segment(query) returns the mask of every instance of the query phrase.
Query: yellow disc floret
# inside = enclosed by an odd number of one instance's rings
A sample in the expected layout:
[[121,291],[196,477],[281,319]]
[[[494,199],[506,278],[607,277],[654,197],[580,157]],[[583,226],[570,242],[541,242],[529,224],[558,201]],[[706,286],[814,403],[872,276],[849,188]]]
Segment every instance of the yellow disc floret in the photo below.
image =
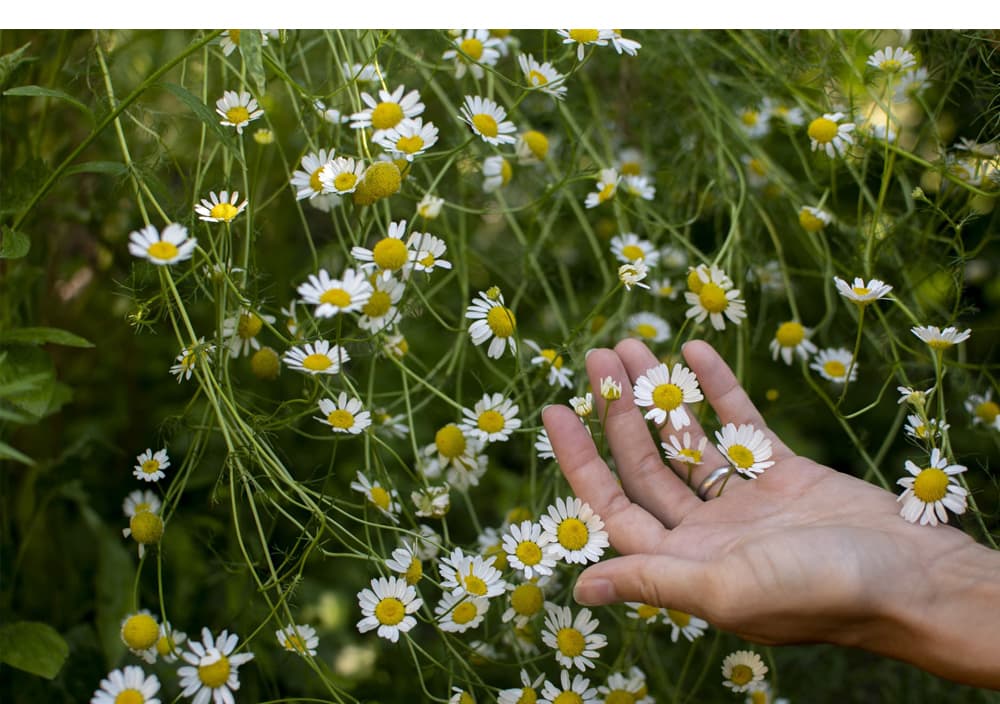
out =
[[779,344],[784,347],[796,347],[803,341],[805,333],[803,326],[797,322],[793,321],[788,321],[780,325],[776,333],[775,338]]
[[498,124],[493,116],[485,113],[478,113],[472,116],[472,122],[477,132],[484,136],[492,138],[497,137],[498,133]]
[[939,468],[930,467],[922,470],[920,474],[915,478],[913,488],[914,494],[922,501],[926,503],[932,503],[941,500],[946,496],[949,479],[947,474]]
[[491,434],[500,432],[504,429],[506,422],[504,417],[500,412],[490,409],[482,412],[479,416],[477,421],[477,425],[480,430]]
[[376,618],[381,624],[390,626],[399,624],[405,618],[405,607],[401,601],[394,597],[387,597],[380,600],[373,611]]
[[146,613],[137,613],[127,618],[121,629],[121,636],[124,643],[130,648],[138,651],[145,650],[155,645],[159,637],[159,626],[154,618]]
[[544,597],[540,588],[532,582],[526,582],[517,586],[511,593],[511,606],[517,614],[524,616],[531,616],[541,611],[544,601]]
[[164,525],[162,519],[153,512],[147,510],[145,511],[139,511],[133,516],[130,519],[129,525],[133,539],[140,544],[147,545],[158,543],[162,536],[164,531]]
[[807,131],[809,137],[819,143],[824,144],[831,142],[837,135],[838,131],[838,127],[837,123],[824,117],[820,117],[813,120],[809,125]]
[[512,311],[508,308],[501,305],[491,307],[487,314],[487,323],[494,335],[501,338],[506,338],[512,336],[516,325],[516,320]]
[[323,292],[319,298],[320,302],[332,305],[341,308],[345,308],[351,304],[352,298],[349,292],[341,288],[332,288]]
[[754,464],[754,455],[749,449],[742,445],[734,444],[727,449],[728,456],[735,466],[741,469],[746,469],[750,467]]
[[328,423],[335,428],[343,429],[345,430],[353,427],[355,420],[353,414],[346,410],[342,409],[336,409],[329,413],[327,420]]
[[683,392],[677,385],[670,383],[657,385],[652,392],[652,399],[655,406],[661,409],[669,411],[673,410],[679,407],[683,401]]
[[209,664],[199,666],[197,672],[199,680],[207,687],[213,689],[223,687],[229,679],[230,671],[230,666],[228,658],[224,655],[220,655],[219,659]]
[[461,429],[456,424],[448,424],[438,430],[435,436],[435,444],[438,451],[441,455],[449,459],[454,459],[461,456],[466,451],[466,439]]
[[560,628],[556,635],[557,645],[560,652],[567,657],[575,657],[581,655],[585,649],[586,643],[584,636],[578,629],[570,627]]
[[698,294],[702,307],[710,313],[720,313],[725,310],[728,305],[728,301],[725,291],[717,284],[710,282],[704,284]]
[[589,539],[589,532],[585,523],[579,519],[574,517],[570,517],[561,521],[557,529],[557,541],[565,548],[571,550],[579,550],[586,546]]
[[380,130],[386,130],[394,127],[402,121],[404,117],[403,111],[399,104],[394,102],[380,102],[372,111],[371,121],[373,129]]
[[178,248],[171,242],[161,240],[153,243],[148,247],[147,252],[150,257],[161,260],[168,260],[177,256],[179,252]]

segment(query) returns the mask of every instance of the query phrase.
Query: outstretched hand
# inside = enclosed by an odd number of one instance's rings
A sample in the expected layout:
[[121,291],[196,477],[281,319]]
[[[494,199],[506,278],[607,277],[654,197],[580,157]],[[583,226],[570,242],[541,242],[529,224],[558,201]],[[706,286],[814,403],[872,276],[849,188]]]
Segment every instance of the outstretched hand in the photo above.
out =
[[[641,409],[634,404],[631,389],[635,379],[659,363],[645,345],[630,338],[613,349],[595,349],[586,357],[592,388],[600,389],[600,379],[610,376],[622,384],[622,398],[608,403],[595,392],[598,416],[606,417],[605,431],[618,475],[617,479],[600,456],[589,434],[569,407],[549,406],[543,418],[559,463],[574,492],[604,519],[612,546],[622,555],[588,567],[579,577],[573,594],[580,603],[591,605],[634,600],[688,612],[750,640],[770,644],[819,641],[856,645],[912,661],[944,675],[956,676],[893,644],[900,637],[919,637],[904,614],[924,615],[931,606],[927,575],[955,555],[986,550],[952,526],[917,526],[901,518],[895,494],[797,455],[771,432],[728,366],[708,343],[688,342],[682,352],[721,423],[751,424],[771,439],[775,464],[753,481],[732,475],[720,495],[703,501],[693,490],[713,469],[728,465],[710,436],[701,465],[695,467],[688,486],[688,465],[666,463]],[[668,422],[658,430],[661,441],[688,431],[695,441],[706,433],[692,416],[692,424],[679,432]]]

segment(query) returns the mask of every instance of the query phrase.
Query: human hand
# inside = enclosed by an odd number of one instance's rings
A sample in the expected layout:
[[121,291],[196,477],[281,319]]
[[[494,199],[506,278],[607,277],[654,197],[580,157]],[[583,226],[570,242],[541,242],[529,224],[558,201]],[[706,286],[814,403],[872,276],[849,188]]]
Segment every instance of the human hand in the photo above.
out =
[[[700,341],[687,342],[682,352],[721,423],[752,424],[771,440],[775,464],[751,481],[732,475],[720,496],[704,501],[686,484],[687,465],[667,466],[631,393],[634,380],[659,362],[639,340],[624,340],[614,350],[596,349],[587,358],[588,373],[594,390],[607,375],[622,383],[622,396],[606,410],[605,432],[621,482],[610,472],[586,430],[568,407],[546,408],[543,419],[559,464],[575,493],[603,518],[613,547],[623,555],[588,567],[578,578],[574,594],[579,603],[594,605],[622,601],[638,601],[695,614],[748,640],[770,644],[823,641],[857,646],[908,660],[943,675],[970,679],[912,650],[905,641],[924,636],[946,643],[946,634],[930,632],[920,623],[943,587],[929,577],[946,565],[972,567],[984,561],[996,570],[996,555],[950,525],[918,526],[901,518],[895,494],[795,454],[769,429],[725,362],[710,345]],[[728,464],[711,440],[690,480],[694,488],[713,470]],[[679,434],[668,422],[658,432],[662,441]],[[696,439],[705,434],[695,419],[685,430]],[[598,416],[604,417],[605,400],[595,393]]]

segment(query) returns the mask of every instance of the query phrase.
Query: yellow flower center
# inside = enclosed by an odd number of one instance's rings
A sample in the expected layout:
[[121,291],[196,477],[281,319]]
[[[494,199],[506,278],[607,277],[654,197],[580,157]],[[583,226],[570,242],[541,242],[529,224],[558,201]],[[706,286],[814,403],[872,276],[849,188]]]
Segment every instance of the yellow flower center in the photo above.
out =
[[647,604],[640,604],[636,609],[636,613],[638,617],[644,620],[648,620],[657,616],[661,611],[660,607]]
[[436,260],[432,253],[427,253],[426,255],[418,260],[418,263],[425,268],[429,268],[433,266]]
[[1000,415],[1000,406],[996,403],[992,401],[984,401],[977,406],[975,410],[975,415],[986,424],[992,424],[998,415]]
[[472,118],[472,122],[477,132],[484,136],[492,138],[498,136],[498,125],[494,117],[485,113],[477,113]]
[[933,338],[928,340],[926,344],[931,348],[937,350],[943,350],[949,348],[955,344],[951,341],[943,338]]
[[129,688],[122,691],[115,697],[114,704],[142,704],[146,701],[144,696],[139,690]]
[[454,424],[448,424],[437,431],[435,435],[435,444],[439,453],[446,458],[451,459],[459,457],[465,452],[466,446],[466,440],[462,431]]
[[151,615],[143,613],[138,613],[128,618],[122,628],[122,639],[128,647],[134,650],[145,650],[155,645],[159,636],[159,626]]
[[474,697],[468,692],[462,691],[459,696],[458,704],[476,704]]
[[549,362],[549,364],[557,369],[561,369],[563,365],[563,358],[553,349],[542,349],[539,355],[543,357]]
[[825,224],[824,221],[817,217],[810,211],[806,209],[801,209],[799,215],[799,223],[806,231],[812,233],[817,232],[823,228]]
[[404,574],[405,581],[410,585],[413,585],[419,582],[423,575],[422,563],[418,558],[414,557],[411,561],[409,566]]
[[481,59],[484,49],[483,43],[479,39],[473,38],[468,38],[461,41],[460,48],[462,52],[477,62]]
[[871,292],[869,288],[865,287],[858,287],[856,286],[851,289],[853,293],[857,296],[861,297],[869,295]]
[[256,337],[262,329],[263,321],[260,317],[253,313],[242,313],[237,324],[237,335],[244,340]]
[[689,614],[675,610],[667,609],[668,618],[676,625],[681,628],[685,628],[689,625],[691,618]]
[[542,160],[547,154],[549,147],[549,142],[547,138],[543,133],[533,130],[523,133],[522,137],[528,148],[535,157]]
[[803,341],[805,333],[804,327],[797,322],[789,321],[780,325],[777,331],[775,338],[782,347],[796,347]]
[[813,120],[809,125],[807,131],[809,137],[819,143],[824,144],[831,142],[837,135],[838,131],[838,127],[837,123],[824,117],[820,117]]
[[742,664],[738,664],[733,667],[729,677],[729,680],[736,685],[741,686],[748,684],[753,678],[753,671],[748,665]]
[[404,619],[405,615],[405,607],[401,601],[394,597],[387,597],[380,600],[373,611],[376,618],[381,624],[391,626],[396,625]]
[[304,653],[309,652],[299,634],[293,634],[289,635],[286,635],[282,646],[287,650],[295,652]]
[[147,510],[145,511],[138,511],[130,520],[129,524],[132,536],[139,544],[156,544],[162,536],[164,529],[163,523],[161,518],[153,512]]
[[150,459],[143,462],[141,466],[141,471],[146,474],[154,474],[159,470],[160,464],[156,459]]
[[519,560],[526,566],[533,566],[539,564],[542,559],[542,552],[537,543],[530,541],[521,541],[516,548],[515,553]]
[[503,430],[505,426],[505,418],[500,412],[490,409],[482,412],[479,416],[477,421],[477,425],[479,429],[490,434],[497,433]]
[[335,428],[344,429],[350,429],[355,423],[354,415],[349,411],[342,409],[336,409],[329,413],[327,419],[328,423]]
[[616,689],[610,691],[606,696],[604,700],[604,704],[633,704],[636,700],[635,695],[628,691],[623,689]]
[[524,687],[520,696],[516,703],[517,704],[536,704],[537,700],[537,695],[534,689],[530,687]]
[[571,550],[579,550],[586,546],[589,539],[589,531],[585,523],[579,519],[574,517],[570,517],[561,521],[557,529],[557,541],[565,548]]
[[527,77],[530,84],[534,86],[541,86],[545,85],[548,81],[545,75],[538,71],[533,69],[529,73]]
[[570,38],[577,42],[582,44],[597,41],[599,37],[599,31],[596,29],[570,29],[569,34]]
[[690,291],[696,294],[700,293],[704,285],[704,283],[698,274],[697,270],[692,269],[688,272],[687,279],[687,286]]
[[620,173],[625,176],[632,175],[637,176],[641,175],[641,166],[639,162],[632,161],[628,162],[623,162],[620,166]]
[[[502,541],[487,548],[484,552],[485,557],[493,557],[492,566],[501,571],[508,570],[509,564],[507,560],[507,555],[503,548]],[[464,462],[462,467],[465,467]]]
[[179,252],[178,248],[174,244],[167,241],[160,240],[150,245],[147,250],[147,254],[151,257],[160,260],[168,260],[177,256]]
[[835,379],[841,378],[845,376],[847,371],[845,365],[841,362],[837,360],[829,360],[823,364],[823,368],[827,375]]
[[241,29],[227,29],[228,36],[231,42],[238,46],[240,42],[240,37]]
[[228,108],[225,114],[226,114],[226,120],[236,126],[249,121],[249,112],[246,107],[240,105],[239,105]]
[[768,704],[767,699],[767,693],[762,690],[756,690],[750,693],[750,700],[751,704]]
[[372,486],[369,492],[369,496],[371,500],[376,506],[385,511],[389,510],[391,501],[391,497],[388,491],[379,486]]
[[524,616],[531,616],[539,612],[542,608],[544,601],[542,590],[536,585],[530,582],[526,582],[519,585],[511,592],[511,606],[517,614]]
[[898,72],[902,67],[902,62],[893,58],[884,60],[880,64],[881,70],[890,73]]
[[332,288],[325,291],[319,298],[320,302],[332,305],[340,308],[344,308],[350,305],[352,301],[351,295],[345,290],[341,288]]
[[158,655],[162,657],[167,656],[175,652],[176,647],[171,636],[169,635],[164,635],[159,638],[156,644],[156,648]]
[[566,627],[559,630],[556,637],[558,648],[562,654],[568,657],[575,657],[581,655],[585,648],[586,643],[585,638],[578,629],[570,627]]
[[516,320],[512,311],[508,308],[501,305],[491,307],[487,314],[487,323],[493,333],[496,337],[505,338],[509,337],[513,334],[516,324]]
[[510,164],[506,159],[502,159],[501,162],[500,172],[502,185],[506,185],[511,180],[512,176],[512,168]]
[[754,158],[749,161],[747,165],[749,170],[758,176],[765,176],[767,172],[766,168],[762,162],[758,159]]
[[237,207],[228,202],[220,202],[212,207],[209,214],[214,219],[226,222],[233,220],[239,212]]
[[562,692],[553,699],[553,704],[583,704],[583,699],[579,694],[570,690]]
[[280,372],[280,359],[276,351],[270,347],[262,347],[253,354],[250,361],[251,369],[254,375],[263,380],[272,380],[276,378]]
[[616,184],[612,182],[604,185],[598,194],[598,199],[599,203],[603,203],[610,199],[614,196],[616,188]]
[[673,410],[680,406],[683,400],[683,392],[677,385],[670,383],[658,385],[652,392],[652,399],[655,406],[661,409],[669,411]]
[[391,309],[391,298],[389,293],[379,290],[375,290],[372,294],[368,302],[362,308],[362,313],[371,318],[378,318],[384,316]]
[[387,197],[399,191],[401,185],[402,175],[399,167],[392,162],[385,161],[372,164],[365,172],[364,178],[358,189],[364,189],[366,198],[362,201],[362,205],[368,202],[369,197],[373,203],[377,199]]
[[352,172],[342,172],[335,177],[334,182],[334,188],[339,191],[345,191],[355,187],[357,180],[357,176]]
[[631,244],[622,248],[622,255],[627,259],[633,262],[637,260],[644,259],[645,253],[641,247],[637,245]]
[[401,136],[396,143],[396,149],[407,154],[413,154],[420,151],[423,147],[425,143],[423,139],[420,135]]
[[321,166],[310,175],[309,185],[312,190],[318,193],[322,192],[323,188],[323,185],[320,179],[320,175],[325,167]]
[[759,122],[759,112],[752,110],[744,110],[740,117],[742,123],[748,127],[753,127]]
[[307,356],[303,359],[302,364],[303,367],[312,371],[323,371],[330,367],[332,363],[328,355],[315,353]]
[[710,313],[720,313],[725,310],[728,305],[728,300],[724,290],[718,285],[712,282],[703,285],[698,295],[702,307]]
[[633,328],[633,332],[640,337],[647,339],[652,339],[656,337],[657,332],[656,327],[648,323],[640,323]]
[[371,121],[373,127],[377,130],[382,130],[389,129],[397,125],[403,119],[404,115],[403,111],[399,104],[394,102],[380,102],[372,111]]
[[946,496],[949,479],[947,474],[939,468],[929,467],[922,470],[916,478],[914,482],[913,491],[917,498],[926,503],[930,503],[941,500]]
[[754,455],[749,449],[742,445],[734,444],[728,448],[727,452],[729,459],[733,462],[735,466],[741,469],[746,469],[754,464]]
[[471,572],[472,568],[470,565],[470,573],[461,577],[461,580],[465,590],[469,593],[475,596],[483,596],[487,593],[488,588],[484,580]]
[[469,623],[478,615],[478,610],[472,602],[465,601],[454,608],[451,614],[452,620],[456,623],[462,625]]
[[379,241],[373,248],[373,258],[376,264],[384,270],[398,270],[407,262],[408,256],[408,251],[406,245],[399,239],[391,237],[387,237]]
[[702,454],[699,450],[691,448],[684,448],[679,451],[679,455],[684,458],[686,462],[693,464],[699,464],[702,460]]

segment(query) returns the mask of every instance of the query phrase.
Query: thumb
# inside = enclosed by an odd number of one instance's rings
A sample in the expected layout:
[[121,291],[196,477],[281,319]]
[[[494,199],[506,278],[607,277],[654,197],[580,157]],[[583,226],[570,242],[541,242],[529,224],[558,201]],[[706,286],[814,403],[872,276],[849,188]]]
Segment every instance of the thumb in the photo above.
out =
[[574,588],[574,600],[583,605],[594,606],[623,601],[632,601],[679,610],[687,613],[704,614],[712,611],[711,604],[716,602],[716,584],[711,564],[664,555],[635,554],[603,561],[589,567],[580,574]]

